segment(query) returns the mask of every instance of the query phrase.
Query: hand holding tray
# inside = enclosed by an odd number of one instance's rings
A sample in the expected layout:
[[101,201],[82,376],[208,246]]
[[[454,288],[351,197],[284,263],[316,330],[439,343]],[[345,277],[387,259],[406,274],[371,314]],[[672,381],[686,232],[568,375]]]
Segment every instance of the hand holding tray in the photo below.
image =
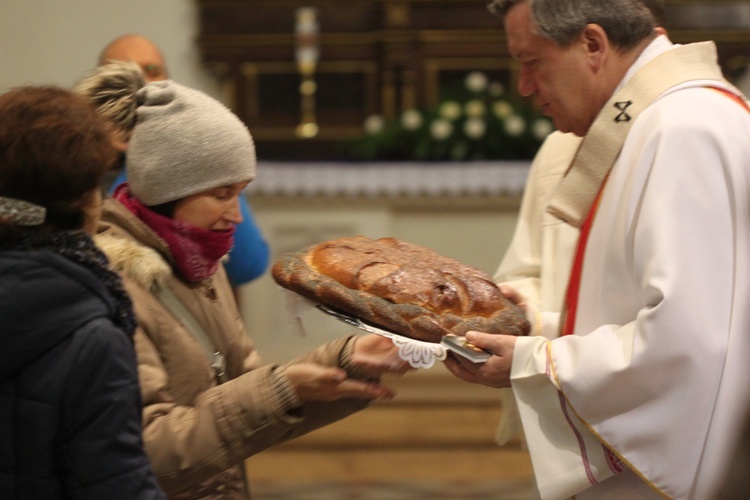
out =
[[444,360],[449,350],[476,363],[485,362],[492,354],[477,348],[466,342],[464,338],[450,335],[443,337],[441,343],[435,343],[416,340],[392,332],[376,326],[326,305],[322,304],[315,304],[317,309],[339,320],[364,331],[390,338],[399,349],[399,356],[414,368],[430,368],[436,360]]

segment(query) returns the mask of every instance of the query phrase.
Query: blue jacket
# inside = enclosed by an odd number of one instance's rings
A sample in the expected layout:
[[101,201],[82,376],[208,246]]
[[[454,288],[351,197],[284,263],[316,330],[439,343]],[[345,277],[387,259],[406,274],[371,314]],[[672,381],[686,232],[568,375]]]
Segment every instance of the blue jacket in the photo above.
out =
[[0,499],[159,499],[165,497],[156,482],[143,448],[141,434],[141,403],[134,349],[130,338],[111,321],[116,307],[113,298],[90,270],[52,252],[2,251],[0,255],[0,431]]

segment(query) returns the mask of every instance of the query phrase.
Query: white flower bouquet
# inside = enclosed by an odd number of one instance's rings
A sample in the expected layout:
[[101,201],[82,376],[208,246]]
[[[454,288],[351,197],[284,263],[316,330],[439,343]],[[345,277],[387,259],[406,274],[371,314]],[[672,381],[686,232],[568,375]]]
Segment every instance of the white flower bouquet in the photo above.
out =
[[352,159],[369,160],[463,161],[480,160],[516,160],[531,159],[544,139],[553,129],[552,122],[533,108],[532,104],[515,95],[506,94],[502,83],[490,81],[485,73],[477,71],[467,74],[460,88],[445,92],[443,99],[434,109],[422,110],[415,109],[405,110],[396,120],[387,120],[377,115],[369,116],[364,125],[365,136],[350,143],[349,153]]

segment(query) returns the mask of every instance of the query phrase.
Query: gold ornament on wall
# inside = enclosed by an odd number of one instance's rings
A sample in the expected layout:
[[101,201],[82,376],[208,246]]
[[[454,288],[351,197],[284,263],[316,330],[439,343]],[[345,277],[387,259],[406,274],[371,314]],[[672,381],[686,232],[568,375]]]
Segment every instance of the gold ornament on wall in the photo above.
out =
[[315,80],[315,72],[319,57],[318,36],[319,28],[317,18],[317,9],[310,7],[301,7],[296,10],[296,59],[301,81],[299,87],[301,115],[301,120],[295,131],[297,136],[301,138],[313,138],[318,134],[319,128],[316,117],[316,98],[317,84]]

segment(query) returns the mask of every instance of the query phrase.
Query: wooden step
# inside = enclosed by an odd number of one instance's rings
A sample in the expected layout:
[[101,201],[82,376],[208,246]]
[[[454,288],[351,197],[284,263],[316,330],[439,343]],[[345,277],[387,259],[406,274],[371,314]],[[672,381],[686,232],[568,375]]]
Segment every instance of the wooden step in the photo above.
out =
[[294,440],[278,446],[297,449],[399,448],[420,447],[427,448],[454,447],[498,447],[493,440],[501,409],[497,406],[458,404],[388,404],[376,404],[365,410]]
[[396,388],[398,395],[393,401],[377,403],[361,412],[292,441],[273,447],[246,461],[248,476],[252,482],[338,482],[343,483],[419,481],[458,482],[465,481],[511,481],[530,482],[531,474],[530,458],[518,439],[501,448],[495,443],[494,435],[502,410],[497,390],[465,383],[443,372],[415,372],[386,382]]
[[311,482],[328,483],[405,482],[484,482],[497,481],[530,482],[531,466],[527,453],[519,449],[494,448],[419,448],[344,450],[287,449],[277,448],[263,452],[246,461],[247,476],[251,484],[258,482],[267,483],[281,482],[288,483]]

